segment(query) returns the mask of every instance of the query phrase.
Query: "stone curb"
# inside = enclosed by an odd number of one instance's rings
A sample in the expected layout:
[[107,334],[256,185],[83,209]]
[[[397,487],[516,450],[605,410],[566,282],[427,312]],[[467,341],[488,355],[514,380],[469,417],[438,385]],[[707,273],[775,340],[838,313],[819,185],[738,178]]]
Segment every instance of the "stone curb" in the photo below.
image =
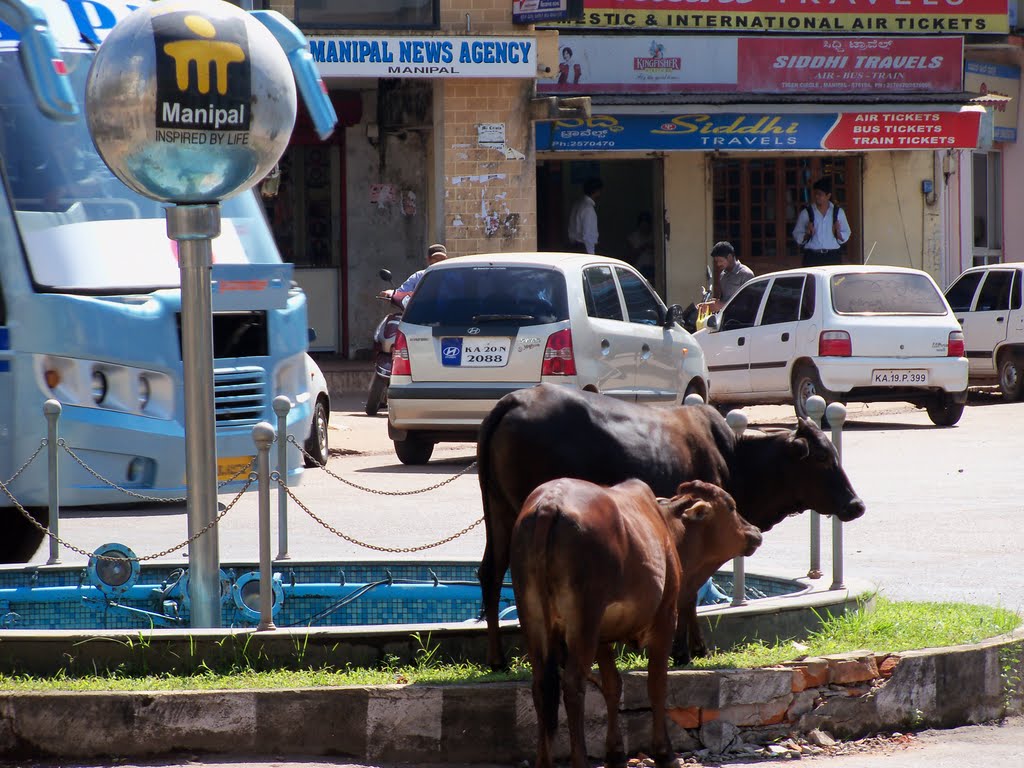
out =
[[[533,757],[536,734],[531,690],[528,682],[451,686],[422,685],[251,691],[119,693],[15,693],[0,699],[0,757],[14,760],[50,756],[68,759],[153,756],[180,750],[241,755],[278,753],[345,756],[358,760],[422,763],[516,761]],[[717,754],[738,741],[757,743],[818,728],[848,739],[880,731],[950,727],[986,721],[1024,712],[1024,627],[1008,635],[972,645],[890,654],[859,652],[756,669],[670,672],[668,700],[673,721],[672,736],[676,750],[706,749]],[[628,753],[644,752],[650,741],[650,719],[644,672],[624,673],[622,725]],[[587,751],[598,757],[603,749],[605,717],[601,696],[592,687],[587,693]],[[557,755],[565,757],[568,745],[563,722],[556,745]]]

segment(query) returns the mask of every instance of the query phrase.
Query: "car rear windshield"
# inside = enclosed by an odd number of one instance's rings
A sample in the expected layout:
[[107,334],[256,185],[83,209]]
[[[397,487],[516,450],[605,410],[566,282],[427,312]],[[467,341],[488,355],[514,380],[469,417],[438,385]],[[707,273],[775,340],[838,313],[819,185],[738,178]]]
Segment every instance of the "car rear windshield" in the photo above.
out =
[[518,322],[526,324],[541,324],[558,322],[569,318],[564,275],[556,270],[538,267],[480,265],[428,271],[417,287],[403,318],[408,323],[431,326],[464,325],[477,325],[489,322]]
[[831,291],[833,307],[838,314],[898,314],[943,315],[948,312],[945,300],[932,282],[924,274],[879,272],[875,273],[850,273],[834,275],[831,279]]

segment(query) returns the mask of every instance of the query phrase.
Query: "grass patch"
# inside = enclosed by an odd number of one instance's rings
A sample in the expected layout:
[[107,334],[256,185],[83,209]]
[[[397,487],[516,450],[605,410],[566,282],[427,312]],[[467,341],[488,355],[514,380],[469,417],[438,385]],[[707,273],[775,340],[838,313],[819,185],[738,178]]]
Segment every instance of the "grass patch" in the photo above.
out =
[[[1005,609],[954,603],[928,603],[894,602],[878,597],[873,613],[856,612],[827,620],[820,630],[798,642],[791,640],[771,645],[755,643],[695,661],[692,668],[704,669],[760,667],[807,656],[818,656],[857,650],[893,652],[971,643],[1012,631],[1021,624],[1021,617]],[[129,691],[263,689],[400,684],[455,684],[529,679],[531,667],[523,657],[515,660],[509,673],[497,674],[478,664],[442,662],[428,638],[418,638],[421,647],[413,664],[400,664],[393,657],[374,669],[357,668],[256,671],[242,661],[223,671],[206,670],[192,675],[130,675],[126,673],[74,676],[64,674],[46,678],[0,675],[0,689],[6,692],[53,691]],[[617,658],[621,669],[645,668],[645,655],[623,649]]]

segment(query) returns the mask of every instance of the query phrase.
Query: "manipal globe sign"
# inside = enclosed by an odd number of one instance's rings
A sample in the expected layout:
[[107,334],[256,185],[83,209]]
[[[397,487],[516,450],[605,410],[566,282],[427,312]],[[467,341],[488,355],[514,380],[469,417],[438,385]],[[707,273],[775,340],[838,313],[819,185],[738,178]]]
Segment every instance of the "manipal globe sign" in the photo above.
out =
[[164,0],[143,6],[118,23],[102,43],[89,74],[86,96],[87,121],[95,144],[104,161],[123,182],[142,194],[171,204],[214,203],[251,187],[270,171],[288,145],[296,114],[296,87],[285,52],[264,25],[234,5],[218,0]]

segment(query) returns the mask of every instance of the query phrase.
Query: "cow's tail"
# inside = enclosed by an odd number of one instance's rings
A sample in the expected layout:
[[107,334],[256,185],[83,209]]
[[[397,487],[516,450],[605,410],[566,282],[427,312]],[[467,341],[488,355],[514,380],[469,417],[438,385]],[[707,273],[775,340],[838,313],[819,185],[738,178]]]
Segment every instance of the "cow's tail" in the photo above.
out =
[[556,596],[553,591],[549,568],[555,555],[552,551],[554,528],[562,514],[558,505],[546,505],[541,498],[536,511],[531,546],[535,562],[532,570],[536,590],[542,594],[540,602],[543,606],[543,616],[546,638],[542,680],[543,726],[549,738],[553,739],[557,730],[562,668],[566,658],[565,638],[555,627],[553,607]]
[[490,450],[493,437],[501,421],[507,413],[518,405],[517,399],[506,396],[499,400],[491,411],[482,422],[479,431],[477,453],[477,472],[480,485],[483,504],[483,513],[486,525],[489,518],[488,509],[489,505],[487,490],[491,480],[490,475],[491,471]]

